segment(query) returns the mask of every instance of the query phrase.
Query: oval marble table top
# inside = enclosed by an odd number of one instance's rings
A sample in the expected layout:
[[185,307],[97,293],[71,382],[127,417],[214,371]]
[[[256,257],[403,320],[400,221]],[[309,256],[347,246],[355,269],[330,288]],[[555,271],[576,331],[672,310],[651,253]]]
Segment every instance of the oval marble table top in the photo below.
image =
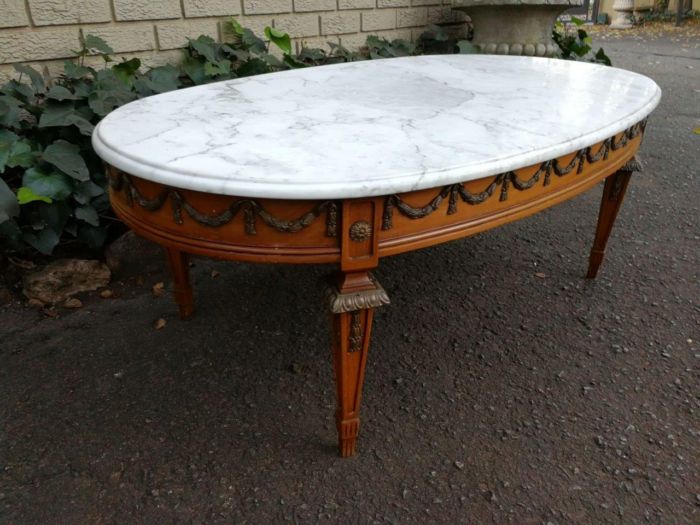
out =
[[546,161],[607,139],[645,118],[656,107],[662,91],[652,80],[633,72],[586,63],[530,57],[473,55],[440,55],[366,61],[306,68],[203,85],[138,100],[115,110],[102,120],[93,134],[93,146],[106,162],[135,176],[181,188],[241,197],[303,199],[350,198],[406,192],[481,178]]

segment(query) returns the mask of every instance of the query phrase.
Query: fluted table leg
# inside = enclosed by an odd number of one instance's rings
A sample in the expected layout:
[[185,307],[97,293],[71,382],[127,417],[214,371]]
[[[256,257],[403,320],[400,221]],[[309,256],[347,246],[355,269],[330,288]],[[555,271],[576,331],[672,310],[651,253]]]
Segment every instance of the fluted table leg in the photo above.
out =
[[641,164],[633,157],[622,168],[606,179],[602,198],[594,243],[590,254],[587,278],[595,278],[604,257],[607,243],[613,228],[614,223],[623,201],[630,178],[633,172],[641,170]]
[[192,316],[194,312],[193,307],[193,292],[189,276],[189,254],[172,248],[166,248],[166,253],[170,272],[173,284],[173,296],[179,308],[180,318],[186,319]]
[[339,444],[339,452],[342,457],[348,457],[354,455],[360,422],[360,407],[366,364],[370,341],[374,308],[390,303],[385,291],[368,272],[359,272],[351,275],[341,274],[337,280],[328,290],[329,305],[332,316],[332,342],[333,364],[336,382],[337,398],[336,420]]

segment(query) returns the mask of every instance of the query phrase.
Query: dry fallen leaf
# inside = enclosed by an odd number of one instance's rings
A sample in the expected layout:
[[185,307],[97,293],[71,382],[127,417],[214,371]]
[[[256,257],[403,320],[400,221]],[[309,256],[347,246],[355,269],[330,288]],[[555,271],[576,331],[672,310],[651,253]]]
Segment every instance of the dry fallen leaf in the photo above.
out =
[[159,282],[155,284],[154,284],[152,288],[152,292],[154,296],[159,297],[163,295],[164,291],[164,284],[163,282]]
[[212,278],[215,278],[219,276],[220,274],[221,273],[215,270],[212,270],[211,275]]
[[39,308],[43,308],[45,304],[41,301],[37,299],[32,298],[27,301],[27,305],[31,307]]
[[693,129],[693,133],[696,134],[700,135],[700,127]]
[[44,315],[51,318],[55,318],[59,317],[59,313],[53,308],[44,308],[42,311]]
[[154,324],[154,328],[157,330],[159,330],[166,326],[166,320],[162,318],[159,318]]
[[34,262],[28,260],[20,259],[16,257],[11,256],[7,256],[7,260],[12,264],[22,269],[26,270],[30,270],[35,268],[36,266]]
[[109,289],[105,289],[100,292],[100,296],[103,298],[109,298],[113,297],[114,293],[113,291]]
[[65,302],[63,306],[66,308],[75,309],[80,308],[84,305],[83,304],[79,299],[75,298],[70,298],[65,301]]
[[538,273],[533,274],[537,277],[541,279],[544,279],[546,277],[545,273],[541,272],[536,272]]
[[136,284],[139,286],[143,286],[145,281],[144,277],[142,275],[138,275],[136,279]]

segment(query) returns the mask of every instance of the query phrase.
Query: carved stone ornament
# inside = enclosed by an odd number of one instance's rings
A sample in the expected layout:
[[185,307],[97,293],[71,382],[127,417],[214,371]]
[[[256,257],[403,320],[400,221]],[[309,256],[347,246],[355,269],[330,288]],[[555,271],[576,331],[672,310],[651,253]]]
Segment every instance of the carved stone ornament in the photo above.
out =
[[372,231],[372,227],[368,222],[364,221],[357,221],[351,225],[349,232],[350,239],[356,242],[362,242],[370,238]]
[[341,294],[336,285],[330,285],[327,289],[327,297],[330,311],[334,314],[353,312],[358,310],[375,308],[390,304],[389,296],[383,288],[371,274],[370,278],[375,287],[373,289]]
[[453,0],[453,9],[464,12],[470,17],[474,32],[472,42],[482,53],[491,54],[537,56],[551,57],[557,55],[558,47],[552,39],[552,33],[557,17],[569,8],[583,6],[583,0]]

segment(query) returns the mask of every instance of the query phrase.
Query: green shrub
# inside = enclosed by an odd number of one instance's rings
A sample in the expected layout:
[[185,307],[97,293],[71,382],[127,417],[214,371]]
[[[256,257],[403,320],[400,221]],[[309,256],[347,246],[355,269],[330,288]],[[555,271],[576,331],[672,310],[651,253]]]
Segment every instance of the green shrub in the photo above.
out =
[[[114,109],[135,99],[198,84],[295,68],[350,61],[436,53],[474,53],[477,49],[467,41],[451,38],[440,26],[429,26],[416,43],[399,39],[391,41],[373,36],[368,36],[365,47],[354,52],[329,42],[329,50],[303,48],[297,55],[293,54],[290,36],[269,27],[264,30],[267,42],[232,20],[233,37],[229,43],[219,43],[204,35],[189,41],[181,64],[158,67],[141,72],[141,62],[137,58],[115,62],[110,56],[114,52],[102,39],[87,35],[75,60],[64,61],[63,71],[53,78],[26,66],[15,66],[21,77],[0,87],[0,249],[51,254],[59,244],[74,244],[98,250],[110,236],[110,229],[121,227],[110,211],[106,190],[107,182],[102,163],[91,147],[90,134],[99,120]],[[580,28],[576,35],[554,34],[562,50],[562,58],[589,59],[590,41]],[[84,65],[87,56],[101,56],[105,67],[95,68]],[[591,59],[610,64],[602,50]],[[270,44],[280,51],[275,55],[270,52]]]
[[592,53],[591,38],[583,28],[584,22],[576,17],[571,17],[572,29],[565,25],[561,22],[557,20],[553,33],[553,39],[560,49],[560,57],[564,59],[573,60],[583,60],[602,64],[610,66],[612,62],[601,47],[595,54]]

